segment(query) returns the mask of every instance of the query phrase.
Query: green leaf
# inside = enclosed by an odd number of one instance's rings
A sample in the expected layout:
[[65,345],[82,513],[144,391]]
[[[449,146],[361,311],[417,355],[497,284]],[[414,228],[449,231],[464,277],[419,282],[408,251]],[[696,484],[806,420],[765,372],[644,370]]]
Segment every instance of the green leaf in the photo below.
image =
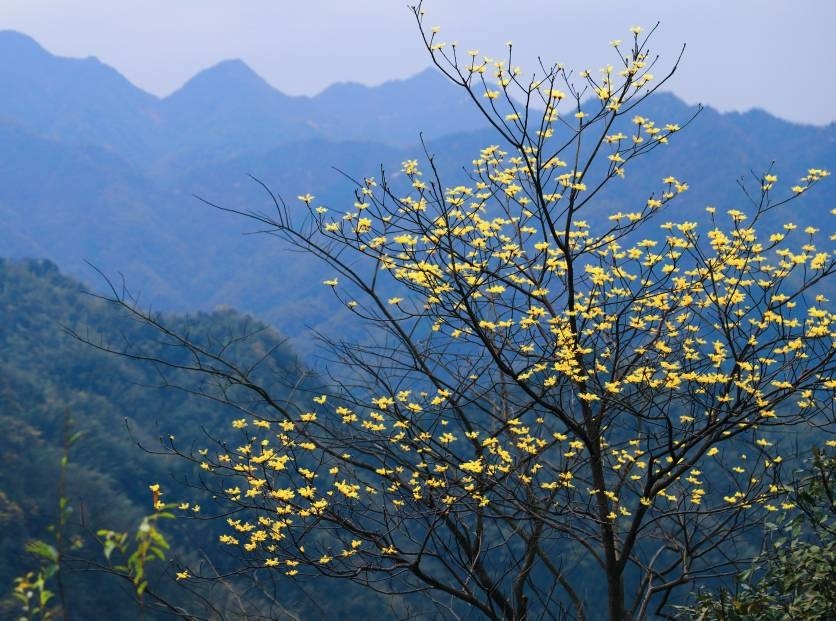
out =
[[111,539],[107,539],[103,544],[103,549],[105,557],[109,562],[111,554],[116,547],[116,543]]
[[26,551],[48,561],[57,562],[58,558],[58,554],[55,547],[40,540],[34,540],[27,543],[25,547]]

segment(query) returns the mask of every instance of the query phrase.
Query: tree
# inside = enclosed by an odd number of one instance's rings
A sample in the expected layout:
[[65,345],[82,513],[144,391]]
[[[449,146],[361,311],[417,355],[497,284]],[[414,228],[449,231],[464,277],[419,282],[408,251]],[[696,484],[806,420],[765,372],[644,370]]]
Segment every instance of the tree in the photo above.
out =
[[785,431],[799,424],[832,425],[834,315],[823,293],[836,267],[832,253],[818,248],[820,231],[775,225],[772,215],[830,173],[812,168],[792,190],[782,192],[769,169],[747,190],[748,211],[706,209],[706,226],[662,214],[689,186],[668,173],[631,212],[602,214],[605,195],[628,175],[633,161],[668,143],[691,120],[656,121],[639,115],[641,103],[674,73],[655,81],[649,34],[633,27],[628,43],[612,42],[618,66],[574,74],[560,65],[542,65],[532,78],[514,65],[512,44],[499,61],[440,42],[437,28],[427,29],[420,4],[413,9],[424,43],[436,66],[466,93],[496,131],[496,144],[483,148],[462,180],[446,185],[432,155],[404,162],[400,172],[354,180],[354,208],[335,214],[306,193],[294,208],[272,193],[276,213],[239,212],[285,243],[319,258],[331,273],[323,283],[369,332],[362,342],[325,338],[333,355],[320,390],[301,385],[288,399],[275,397],[257,363],[242,365],[227,354],[227,343],[209,345],[176,331],[114,290],[113,301],[155,328],[174,353],[169,357],[111,343],[97,343],[104,349],[196,374],[199,384],[188,387],[238,409],[233,439],[218,438],[192,449],[172,439],[167,449],[200,465],[201,483],[232,512],[222,542],[240,553],[241,570],[290,576],[323,575],[352,580],[380,592],[425,593],[444,615],[486,619],[579,618],[639,619],[664,613],[675,589],[733,572],[748,551],[745,536],[769,514],[791,508],[781,453]]

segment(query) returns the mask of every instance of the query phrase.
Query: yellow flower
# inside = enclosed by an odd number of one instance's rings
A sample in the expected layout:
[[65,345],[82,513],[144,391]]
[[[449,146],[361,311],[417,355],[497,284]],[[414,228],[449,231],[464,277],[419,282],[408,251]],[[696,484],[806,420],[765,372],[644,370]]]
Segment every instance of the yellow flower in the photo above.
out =
[[481,457],[475,460],[461,463],[459,466],[460,469],[468,472],[477,473],[481,473],[484,469],[484,464]]

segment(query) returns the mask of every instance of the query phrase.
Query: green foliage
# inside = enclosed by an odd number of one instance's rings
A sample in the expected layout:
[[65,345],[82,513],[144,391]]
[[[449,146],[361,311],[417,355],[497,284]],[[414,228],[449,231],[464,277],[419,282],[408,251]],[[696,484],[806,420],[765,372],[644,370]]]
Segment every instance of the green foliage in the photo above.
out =
[[697,621],[786,621],[799,619],[825,621],[836,618],[836,533],[834,527],[836,488],[836,456],[816,452],[811,460],[810,469],[801,480],[795,495],[800,511],[795,517],[783,524],[767,524],[769,545],[747,570],[738,575],[736,592],[722,588],[717,592],[701,592],[695,605],[682,611],[682,616]]
[[55,594],[47,588],[46,582],[51,576],[43,569],[36,572],[28,572],[25,576],[16,578],[14,582],[13,596],[22,606],[20,621],[32,621],[36,620],[45,621],[56,618],[54,612],[47,607]]
[[166,552],[171,549],[168,541],[158,526],[158,521],[162,519],[171,519],[175,516],[167,511],[161,511],[143,517],[133,537],[134,547],[130,547],[130,538],[128,532],[118,532],[106,529],[99,530],[97,534],[102,540],[103,550],[106,558],[110,563],[114,551],[118,551],[124,558],[123,562],[110,565],[113,571],[131,580],[135,588],[137,597],[141,603],[144,592],[148,587],[146,568],[147,564],[156,559],[162,561],[166,561]]
[[[61,619],[69,616],[62,572],[62,565],[67,521],[71,513],[69,502],[65,494],[66,474],[69,462],[69,450],[73,443],[80,437],[80,433],[70,434],[71,422],[69,412],[65,410],[64,417],[64,438],[59,468],[58,501],[58,513],[56,522],[48,527],[55,545],[37,539],[26,542],[25,551],[37,560],[39,566],[37,572],[28,572],[23,576],[15,578],[12,595],[22,604],[23,619],[52,619],[56,614],[52,609],[48,609],[47,605],[54,595],[46,585],[55,576],[60,598],[59,607]],[[72,549],[81,548],[81,540],[76,537],[71,541]]]

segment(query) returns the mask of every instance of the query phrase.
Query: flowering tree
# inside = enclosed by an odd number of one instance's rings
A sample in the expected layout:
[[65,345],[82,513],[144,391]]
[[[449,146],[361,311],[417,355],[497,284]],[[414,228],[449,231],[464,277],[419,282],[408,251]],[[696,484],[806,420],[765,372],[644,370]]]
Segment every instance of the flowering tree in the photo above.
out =
[[511,44],[499,61],[440,42],[437,28],[426,29],[420,5],[414,9],[424,42],[437,67],[468,94],[496,131],[496,143],[476,155],[467,182],[447,187],[432,159],[404,161],[401,172],[357,181],[354,206],[346,212],[321,207],[309,193],[294,209],[275,196],[275,214],[244,213],[291,246],[319,257],[334,276],[324,282],[347,309],[374,328],[363,344],[333,339],[329,389],[277,399],[265,384],[219,349],[205,348],[119,300],[190,354],[186,361],[158,360],[211,378],[204,390],[244,412],[232,424],[237,440],[220,439],[210,447],[183,450],[172,440],[169,449],[200,464],[206,486],[237,509],[220,541],[241,551],[241,561],[252,570],[342,577],[384,592],[424,592],[449,615],[507,619],[601,616],[600,598],[611,621],[642,617],[664,609],[674,588],[734,570],[738,537],[770,512],[790,509],[781,467],[781,429],[804,422],[832,424],[834,316],[820,291],[836,267],[817,230],[769,229],[763,218],[820,181],[828,172],[812,168],[792,190],[781,192],[775,174],[762,174],[748,210],[707,211],[703,225],[660,214],[689,186],[669,175],[630,211],[585,219],[606,187],[628,174],[632,161],[672,140],[681,126],[638,116],[637,106],[667,78],[654,81],[648,35],[633,27],[628,43],[612,42],[617,66],[573,75],[561,65],[543,66],[533,79],[514,66]]

